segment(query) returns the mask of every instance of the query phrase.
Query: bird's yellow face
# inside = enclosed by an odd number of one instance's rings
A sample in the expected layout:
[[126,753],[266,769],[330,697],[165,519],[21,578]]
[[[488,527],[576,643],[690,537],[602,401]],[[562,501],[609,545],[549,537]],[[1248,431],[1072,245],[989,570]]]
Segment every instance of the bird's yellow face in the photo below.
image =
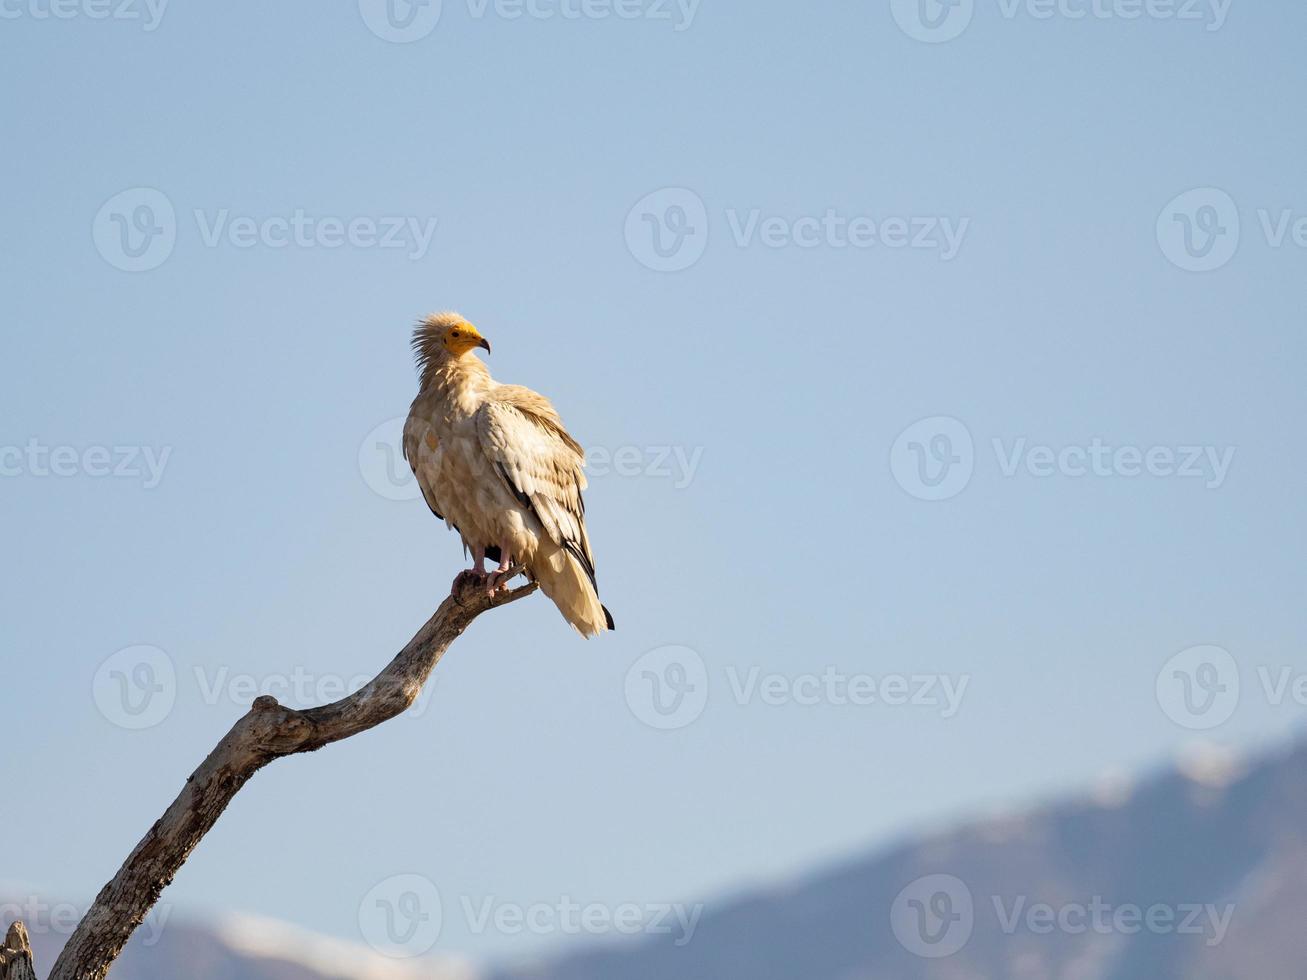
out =
[[480,333],[475,326],[466,321],[461,321],[445,328],[442,340],[444,347],[456,357],[477,348],[482,348],[489,353],[491,349],[490,343]]

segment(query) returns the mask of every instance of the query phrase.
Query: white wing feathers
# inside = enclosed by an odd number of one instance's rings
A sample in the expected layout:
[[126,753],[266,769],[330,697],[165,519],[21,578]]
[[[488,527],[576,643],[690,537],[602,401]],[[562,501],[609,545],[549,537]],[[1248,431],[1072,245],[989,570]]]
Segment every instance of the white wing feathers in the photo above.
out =
[[590,580],[594,582],[594,562],[584,522],[583,490],[586,486],[583,450],[566,432],[556,411],[544,397],[522,386],[497,385],[476,414],[476,430],[482,449],[509,490],[523,507],[530,511],[553,542],[568,551],[580,562]]

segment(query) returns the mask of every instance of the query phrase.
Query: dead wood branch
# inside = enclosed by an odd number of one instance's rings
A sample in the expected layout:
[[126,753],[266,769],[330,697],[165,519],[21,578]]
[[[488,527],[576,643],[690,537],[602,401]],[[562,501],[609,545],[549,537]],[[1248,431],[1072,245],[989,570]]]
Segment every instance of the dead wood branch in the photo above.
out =
[[[449,646],[481,612],[522,599],[537,589],[533,583],[491,599],[484,587],[465,575],[456,582],[456,590],[382,672],[357,692],[337,702],[305,710],[286,708],[270,697],[259,697],[190,777],[178,796],[135,848],[112,880],[103,888],[60,954],[49,980],[100,980],[187,858],[250,777],[276,758],[315,750],[366,731],[402,713],[415,702],[429,676]],[[22,923],[15,923],[0,957],[0,980],[36,980]]]

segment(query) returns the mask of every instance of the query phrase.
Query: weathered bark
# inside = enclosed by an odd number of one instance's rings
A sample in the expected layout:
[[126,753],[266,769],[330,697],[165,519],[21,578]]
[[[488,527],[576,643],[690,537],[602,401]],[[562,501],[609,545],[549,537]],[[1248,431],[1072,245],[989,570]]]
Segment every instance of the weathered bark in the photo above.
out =
[[[357,693],[331,704],[305,710],[288,709],[269,696],[259,697],[186,782],[179,795],[131,853],[115,876],[102,890],[57,959],[48,980],[100,980],[190,854],[249,778],[276,758],[317,749],[368,730],[402,713],[415,702],[430,674],[448,647],[482,611],[521,599],[535,591],[534,583],[492,598],[469,576],[456,581],[456,590],[386,668]],[[23,924],[15,923],[6,942],[16,948],[0,951],[0,980],[36,980]]]
[[21,922],[15,922],[9,928],[8,933],[0,950],[0,980],[36,980],[31,951],[26,930]]

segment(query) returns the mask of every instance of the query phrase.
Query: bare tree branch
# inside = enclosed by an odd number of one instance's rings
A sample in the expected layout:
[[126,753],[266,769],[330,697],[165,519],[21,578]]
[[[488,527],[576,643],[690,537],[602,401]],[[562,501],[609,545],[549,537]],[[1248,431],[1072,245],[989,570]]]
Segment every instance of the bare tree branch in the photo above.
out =
[[[176,799],[135,848],[112,880],[103,888],[56,961],[49,980],[100,980],[187,858],[250,777],[276,758],[311,751],[366,731],[402,713],[415,702],[435,665],[451,644],[481,612],[524,598],[537,589],[533,583],[493,598],[473,578],[461,576],[452,595],[385,669],[359,691],[337,702],[305,710],[289,709],[268,696],[259,697],[192,775]],[[0,954],[0,980],[36,980],[22,923],[15,923]]]

